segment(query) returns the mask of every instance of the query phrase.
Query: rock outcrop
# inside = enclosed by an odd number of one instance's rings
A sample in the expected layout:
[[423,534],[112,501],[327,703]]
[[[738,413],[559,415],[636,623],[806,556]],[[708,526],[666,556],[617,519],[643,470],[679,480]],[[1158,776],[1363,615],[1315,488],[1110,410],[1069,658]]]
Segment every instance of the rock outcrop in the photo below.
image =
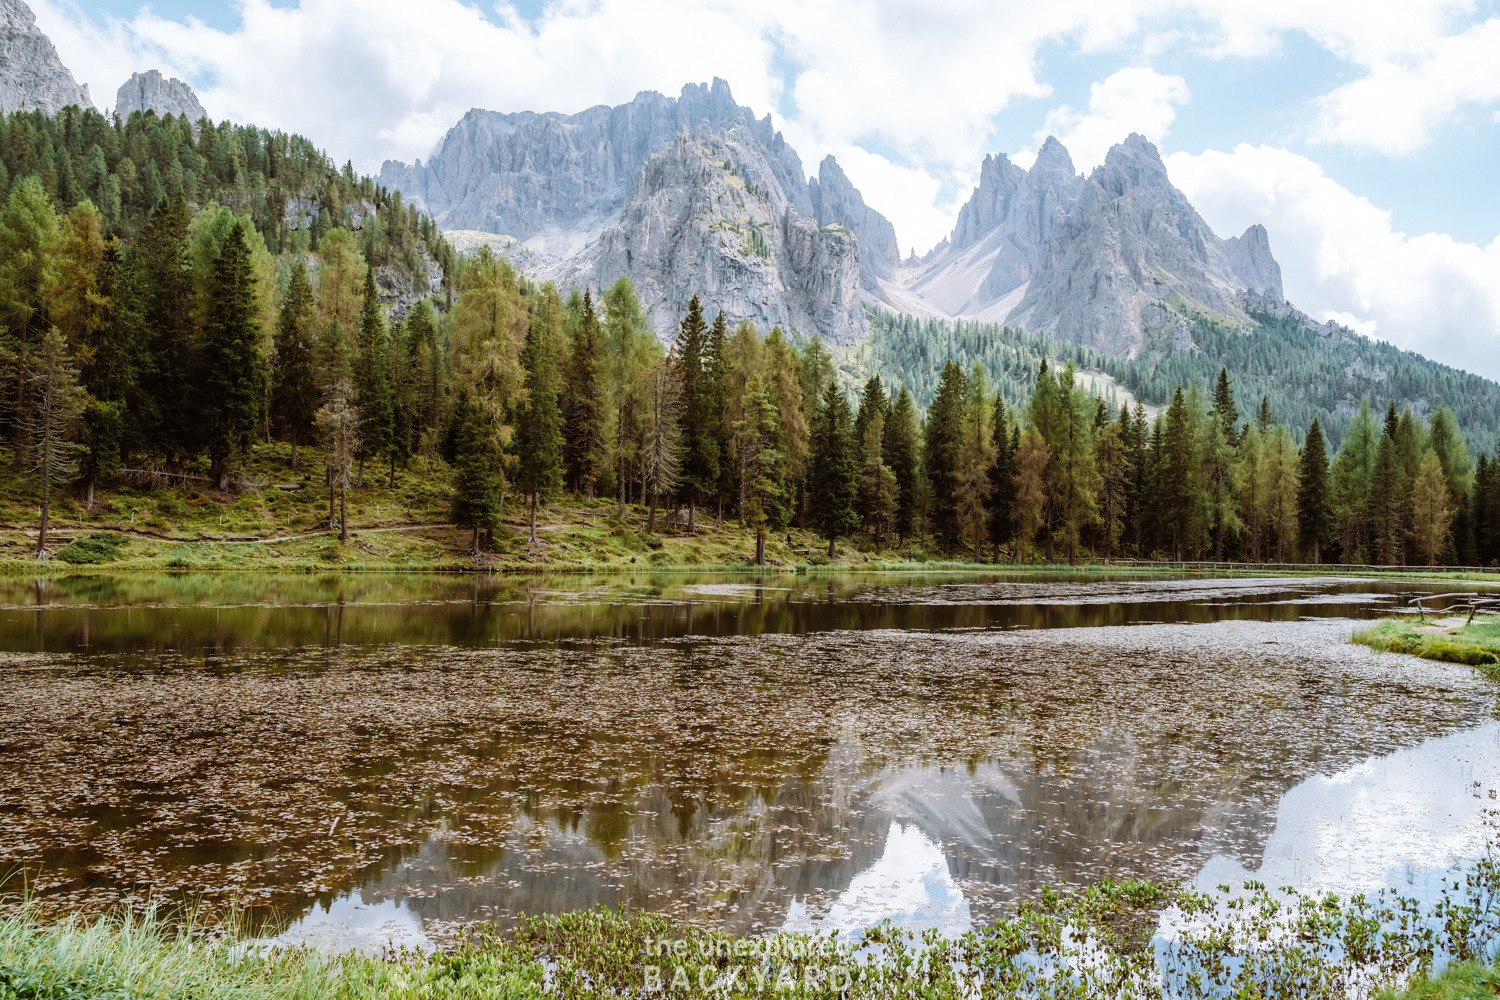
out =
[[80,86],[62,63],[50,39],[36,27],[33,12],[20,0],[0,0],[0,112],[41,110],[50,117],[67,105],[93,108],[87,85]]
[[[446,135],[428,162],[385,162],[379,180],[431,215],[443,229],[505,234],[523,242],[537,276],[599,287],[626,275],[635,282],[653,328],[670,338],[694,293],[732,320],[750,319],[764,328],[775,324],[844,344],[863,337],[869,328],[860,296],[870,297],[895,261],[894,229],[869,208],[832,161],[825,162],[827,222],[814,205],[799,158],[770,121],[735,103],[727,83],[716,78],[711,86],[687,85],[676,99],[649,91],[618,107],[599,106],[574,115],[471,111]],[[869,270],[868,288],[861,287],[861,237],[865,232],[889,250],[889,261]]]
[[905,268],[890,297],[927,308],[934,314],[1006,323],[1041,331],[1115,355],[1134,353],[1148,342],[1174,352],[1190,348],[1184,314],[1198,310],[1241,322],[1247,318],[1241,304],[1250,295],[1281,300],[1281,276],[1264,227],[1255,224],[1240,237],[1220,239],[1170,180],[1156,147],[1136,133],[1108,152],[1105,163],[1086,178],[1074,173],[1070,157],[1056,138],[1047,139],[1030,171],[1020,169],[1003,156],[985,159],[976,191],[960,213],[952,235],[937,252]]
[[165,79],[158,70],[153,69],[143,73],[136,73],[118,89],[115,112],[123,121],[133,112],[152,110],[159,116],[170,114],[195,122],[208,116],[189,84],[175,78]]
[[880,278],[889,278],[900,263],[899,248],[894,227],[883,215],[866,205],[862,196],[849,180],[831,154],[820,163],[818,176],[808,180],[810,202],[820,227],[844,226],[859,240],[861,279],[866,288],[878,295]]
[[[867,335],[869,325],[861,302],[858,239],[846,226],[819,227],[818,220],[802,213],[783,180],[782,163],[745,121],[735,121],[726,129],[704,123],[679,133],[671,150],[651,157],[643,166],[631,197],[617,224],[606,228],[563,278],[604,288],[622,276],[632,278],[653,328],[666,339],[671,337],[693,294],[701,295],[711,311],[722,310],[730,321],[749,319],[764,331],[774,325],[848,345]],[[806,193],[799,179],[792,191]]]

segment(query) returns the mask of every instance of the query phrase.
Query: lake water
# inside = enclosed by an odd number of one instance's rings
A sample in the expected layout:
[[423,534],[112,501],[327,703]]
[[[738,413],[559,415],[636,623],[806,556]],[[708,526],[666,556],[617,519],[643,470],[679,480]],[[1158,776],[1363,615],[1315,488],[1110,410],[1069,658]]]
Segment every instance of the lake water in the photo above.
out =
[[1005,914],[1045,885],[1138,875],[1212,885],[1244,878],[1343,891],[1422,886],[1483,847],[1480,815],[1500,781],[1496,686],[1470,668],[1369,651],[1346,641],[1357,621],[1402,611],[1411,596],[1464,589],[1348,579],[1073,578],[876,576],[463,578],[176,575],[0,583],[0,867],[25,871],[41,904],[55,911],[137,905],[149,898],[239,904],[292,923],[288,938],[347,946],[391,939],[422,946],[467,921],[608,904],[654,909],[737,932],[865,926],[879,919],[955,930]]

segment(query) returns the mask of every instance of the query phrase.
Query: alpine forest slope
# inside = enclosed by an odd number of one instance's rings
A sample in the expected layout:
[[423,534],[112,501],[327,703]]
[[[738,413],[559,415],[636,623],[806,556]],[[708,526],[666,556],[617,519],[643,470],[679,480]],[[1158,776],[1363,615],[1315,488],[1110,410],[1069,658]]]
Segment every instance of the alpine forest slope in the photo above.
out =
[[[357,529],[440,530],[422,556],[442,566],[820,564],[937,557],[991,563],[1105,557],[1488,565],[1500,557],[1500,464],[1485,452],[1495,433],[1493,385],[1310,321],[1283,302],[1263,233],[1215,243],[1153,166],[1154,149],[1133,141],[1084,184],[1057,147],[1025,177],[1053,184],[1028,204],[991,199],[963,217],[965,247],[986,245],[985,230],[1047,215],[1034,256],[1016,240],[1005,258],[1042,288],[1053,265],[1108,247],[1125,275],[1096,313],[1121,337],[1120,315],[1141,318],[1139,343],[1072,338],[1068,331],[896,315],[871,298],[923,264],[896,259],[894,233],[829,159],[810,183],[793,151],[716,85],[575,116],[467,116],[488,142],[516,140],[507,159],[474,173],[472,192],[516,190],[517,232],[593,234],[546,279],[489,248],[458,255],[428,211],[469,212],[446,158],[410,177],[416,198],[334,164],[303,137],[150,111],[109,118],[76,104],[0,117],[1,534],[10,557],[128,563],[144,547],[169,566],[214,565],[227,534],[274,542],[310,565],[343,566],[421,547],[373,546]],[[557,165],[579,169],[571,192],[553,186]],[[90,537],[50,541],[57,517]],[[1075,212],[1119,215],[1118,234]],[[568,513],[592,519],[584,533],[558,523]],[[818,333],[840,331],[836,359]],[[1199,249],[1169,245],[1186,231]]]

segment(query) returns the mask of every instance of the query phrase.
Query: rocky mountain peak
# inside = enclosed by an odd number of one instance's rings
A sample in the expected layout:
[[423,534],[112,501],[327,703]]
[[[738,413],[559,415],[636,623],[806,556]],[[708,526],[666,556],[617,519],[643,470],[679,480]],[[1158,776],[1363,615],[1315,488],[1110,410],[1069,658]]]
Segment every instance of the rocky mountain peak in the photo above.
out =
[[50,39],[36,27],[34,14],[22,0],[0,0],[0,112],[40,110],[51,117],[67,105],[93,108],[87,85],[80,86],[60,59]]
[[818,176],[808,180],[809,199],[820,227],[843,225],[858,238],[860,250],[860,269],[863,282],[871,292],[878,292],[879,279],[890,276],[900,262],[899,247],[893,225],[880,213],[867,206],[861,194],[848,179],[831,153],[820,163]]
[[133,112],[152,110],[159,116],[170,114],[195,122],[208,116],[190,86],[177,78],[164,78],[160,71],[153,69],[143,73],[137,72],[118,89],[115,112],[123,121]]

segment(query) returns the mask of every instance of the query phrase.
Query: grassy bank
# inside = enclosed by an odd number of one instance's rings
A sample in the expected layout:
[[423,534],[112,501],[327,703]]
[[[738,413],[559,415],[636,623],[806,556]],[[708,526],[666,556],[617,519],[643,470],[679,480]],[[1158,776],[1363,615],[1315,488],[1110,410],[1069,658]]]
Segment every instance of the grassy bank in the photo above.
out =
[[1354,632],[1350,641],[1369,646],[1376,651],[1405,653],[1428,659],[1474,665],[1500,680],[1500,619],[1479,619],[1468,625],[1432,625],[1406,620],[1383,620]]
[[[678,924],[663,916],[599,909],[521,920],[510,930],[475,924],[450,948],[436,952],[330,956],[299,948],[275,948],[229,935],[186,934],[152,916],[39,923],[27,909],[0,920],[0,999],[147,998],[170,1000],[291,1000],[295,998],[520,1000],[524,998],[669,996],[883,998],[918,996],[942,1000],[976,996],[1058,998],[1346,997],[1355,982],[1385,989],[1385,1000],[1490,996],[1500,976],[1476,962],[1489,951],[1497,931],[1492,899],[1500,885],[1493,862],[1482,862],[1433,909],[1385,892],[1346,900],[1246,884],[1244,897],[1210,896],[1147,882],[1103,882],[1077,893],[1047,892],[1012,918],[955,936],[905,931],[883,924],[855,936],[778,934],[751,940]],[[1162,967],[1151,943],[1164,909],[1181,915]],[[1455,957],[1455,965],[1434,979],[1426,976],[1435,953]],[[1075,942],[1090,941],[1086,959]]]

